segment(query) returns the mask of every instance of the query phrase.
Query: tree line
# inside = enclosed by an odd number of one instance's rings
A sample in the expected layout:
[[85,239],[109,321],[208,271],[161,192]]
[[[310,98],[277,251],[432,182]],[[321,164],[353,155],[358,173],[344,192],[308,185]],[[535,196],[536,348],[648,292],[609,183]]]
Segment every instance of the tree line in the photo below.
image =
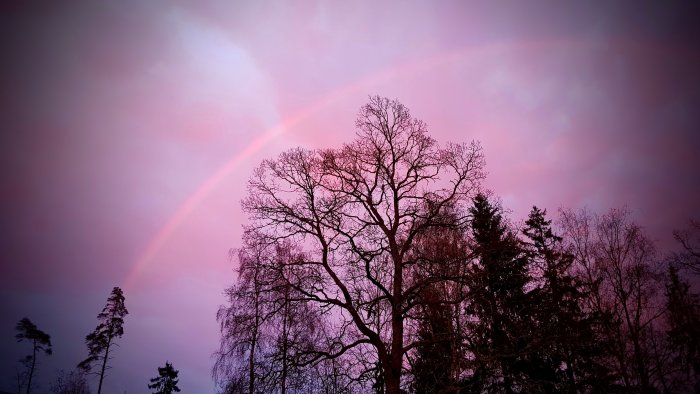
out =
[[[85,340],[88,350],[88,357],[79,363],[76,368],[68,373],[61,371],[51,387],[51,392],[58,394],[89,394],[90,390],[86,374],[94,374],[99,377],[97,393],[101,393],[106,372],[110,367],[109,362],[113,357],[113,352],[116,341],[124,335],[124,318],[128,313],[125,304],[125,299],[122,289],[118,287],[114,287],[103,310],[97,316],[99,322],[95,329],[87,335]],[[39,329],[30,319],[25,317],[19,321],[16,327],[16,338],[19,342],[26,341],[32,344],[32,352],[20,361],[23,366],[17,375],[18,394],[24,393],[29,394],[32,389],[32,381],[37,364],[37,356],[41,353],[52,355],[52,347],[50,335]],[[168,394],[180,391],[178,385],[178,373],[168,361],[165,366],[157,368],[160,375],[150,380],[149,389],[153,389],[155,394]],[[93,367],[97,367],[98,371],[93,371]]]
[[700,227],[694,221],[688,231],[675,233],[682,249],[670,258],[658,254],[652,241],[624,208],[598,214],[587,211],[562,210],[555,224],[545,211],[534,206],[524,224],[512,223],[497,198],[482,189],[486,162],[479,143],[440,145],[428,135],[425,123],[412,117],[407,108],[395,100],[373,96],[357,115],[357,139],[336,149],[294,149],[261,163],[248,182],[248,194],[242,204],[249,217],[240,248],[231,253],[238,261],[238,280],[226,290],[227,302],[216,314],[222,334],[213,372],[222,393],[560,393],[663,393],[700,392],[700,300],[690,289],[687,276],[700,273]]

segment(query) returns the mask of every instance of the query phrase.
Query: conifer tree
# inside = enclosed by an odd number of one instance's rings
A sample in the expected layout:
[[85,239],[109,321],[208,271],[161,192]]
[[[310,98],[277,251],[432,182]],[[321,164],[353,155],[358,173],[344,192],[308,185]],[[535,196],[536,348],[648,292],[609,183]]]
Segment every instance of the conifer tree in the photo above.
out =
[[452,379],[452,372],[455,367],[453,355],[455,351],[456,343],[451,313],[449,305],[440,302],[435,291],[428,288],[424,293],[423,319],[419,322],[418,337],[418,344],[416,354],[416,359],[412,368],[414,376],[414,389],[417,394],[436,393],[444,393],[451,389]]
[[88,348],[89,355],[86,359],[79,363],[78,367],[88,372],[96,362],[101,364],[99,374],[100,378],[98,388],[98,394],[101,393],[102,386],[106,369],[109,368],[107,363],[110,358],[110,351],[114,343],[115,339],[122,337],[124,332],[123,326],[124,318],[128,313],[124,303],[125,299],[121,288],[114,287],[108,300],[102,311],[98,316],[99,323],[93,332],[86,336],[86,344]]
[[149,389],[155,389],[154,394],[171,394],[174,392],[181,392],[180,388],[177,386],[178,382],[178,377],[179,371],[174,369],[171,363],[167,362],[164,367],[159,367],[158,370],[159,376],[154,378],[150,379],[151,384],[147,385]]
[[551,220],[546,220],[546,211],[533,206],[523,230],[526,240],[530,270],[538,277],[530,294],[533,304],[531,324],[536,334],[533,342],[537,344],[528,355],[528,374],[532,380],[538,382],[538,390],[550,392],[606,391],[610,381],[608,372],[601,362],[601,358],[604,353],[604,340],[595,333],[603,317],[594,313],[585,313],[580,304],[584,296],[583,291],[576,278],[569,270],[575,257],[563,248],[562,238],[554,233],[551,226]]
[[31,320],[25,317],[19,321],[16,327],[17,333],[15,338],[19,341],[30,341],[33,347],[32,354],[27,356],[22,361],[27,364],[29,369],[28,376],[28,380],[26,388],[26,394],[30,393],[32,380],[36,365],[37,352],[43,352],[47,355],[52,355],[52,350],[51,346],[50,336],[44,332],[38,329],[36,325],[31,322]]
[[525,287],[529,280],[523,248],[513,232],[504,224],[499,207],[493,205],[484,194],[479,194],[474,199],[470,212],[472,216],[472,233],[474,244],[473,251],[476,257],[470,277],[470,304],[466,307],[469,318],[467,343],[472,356],[472,377],[464,382],[466,390],[476,392],[490,392],[494,391],[511,393],[522,386],[523,355],[528,347],[531,330],[526,319],[528,303]]

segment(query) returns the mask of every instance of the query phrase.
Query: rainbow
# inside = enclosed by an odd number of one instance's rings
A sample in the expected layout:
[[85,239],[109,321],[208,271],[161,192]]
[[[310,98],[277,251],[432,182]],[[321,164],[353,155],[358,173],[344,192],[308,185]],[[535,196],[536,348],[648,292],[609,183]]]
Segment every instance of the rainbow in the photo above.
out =
[[[236,169],[241,162],[252,156],[271,141],[304,120],[345,96],[358,92],[365,91],[375,85],[401,77],[416,75],[443,65],[461,60],[467,56],[483,56],[507,47],[502,44],[493,44],[485,46],[441,52],[434,56],[416,61],[407,62],[384,69],[377,73],[343,86],[287,117],[275,126],[256,138],[243,150],[232,157],[203,182],[197,188],[176,210],[150,241],[144,251],[132,266],[123,282],[123,289],[132,287],[145,268],[151,261],[189,214],[221,183]],[[544,49],[562,45],[572,45],[570,41],[553,40],[526,45],[529,49]]]

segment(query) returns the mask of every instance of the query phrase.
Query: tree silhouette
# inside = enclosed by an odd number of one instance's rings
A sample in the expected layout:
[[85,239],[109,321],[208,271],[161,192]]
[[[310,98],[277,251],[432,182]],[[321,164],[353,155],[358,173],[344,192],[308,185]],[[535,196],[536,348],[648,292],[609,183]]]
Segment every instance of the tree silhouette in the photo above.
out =
[[552,228],[551,221],[546,219],[546,211],[533,206],[523,229],[528,256],[530,270],[536,278],[529,296],[534,304],[532,309],[531,324],[535,333],[533,338],[536,345],[527,355],[529,368],[526,372],[533,380],[538,382],[541,390],[549,392],[610,391],[611,378],[603,360],[607,353],[604,339],[596,333],[604,317],[594,313],[586,313],[581,305],[585,296],[582,286],[571,269],[575,257],[564,248],[563,238],[555,234]]
[[411,369],[414,376],[414,389],[416,393],[443,393],[452,388],[456,346],[457,342],[452,321],[451,309],[449,305],[440,301],[435,291],[431,289],[426,289],[423,296],[425,304],[423,313],[424,317],[419,324],[415,359]]
[[289,268],[289,283],[303,300],[315,303],[318,308],[332,310],[337,319],[337,335],[330,348],[317,350],[301,363],[312,363],[322,358],[337,358],[354,349],[363,348],[374,354],[388,394],[399,394],[405,357],[417,345],[405,335],[407,315],[418,306],[414,303],[423,287],[421,283],[408,284],[409,253],[417,236],[431,228],[442,226],[442,214],[448,209],[468,202],[484,176],[482,151],[478,144],[449,144],[442,148],[428,135],[425,123],[412,117],[407,108],[399,102],[373,96],[361,109],[356,122],[357,140],[340,148],[312,151],[297,149],[284,153],[276,160],[265,160],[249,181],[249,193],[242,205],[253,221],[247,231],[255,231],[267,244],[287,239],[303,248],[304,259]]
[[700,221],[696,220],[690,220],[690,225],[685,230],[679,230],[674,232],[674,237],[681,246],[682,250],[674,255],[674,259],[680,265],[694,273],[700,275]]
[[674,356],[673,361],[683,373],[682,377],[696,392],[700,391],[700,297],[690,292],[688,284],[679,277],[677,268],[669,267],[668,281],[666,286],[667,308],[669,312],[667,316],[669,329],[667,333]]
[[413,379],[412,386],[416,393],[444,393],[456,391],[464,355],[461,343],[461,329],[463,325],[461,308],[466,296],[464,281],[469,255],[465,224],[457,222],[457,216],[453,209],[444,215],[443,223],[452,225],[432,228],[416,238],[414,248],[409,257],[413,262],[409,269],[413,271],[411,283],[419,284],[423,287],[415,302],[418,306],[413,318],[417,321],[417,330],[408,330],[407,335],[415,338],[415,351],[409,358]]
[[36,325],[31,322],[31,320],[25,317],[20,320],[16,326],[17,333],[16,338],[19,342],[24,341],[28,341],[32,343],[32,354],[25,357],[22,361],[26,366],[27,364],[29,370],[27,378],[26,393],[30,393],[32,380],[36,365],[37,353],[42,352],[50,356],[52,352],[50,336],[44,332],[38,329]]
[[114,287],[101,313],[97,316],[99,323],[93,332],[86,336],[86,344],[88,348],[89,355],[86,359],[79,363],[78,367],[88,372],[95,363],[101,363],[99,375],[100,377],[98,388],[98,394],[100,394],[105,374],[106,369],[109,368],[107,363],[110,358],[110,351],[115,339],[120,338],[124,332],[123,326],[124,318],[128,313],[124,303],[125,299],[122,290],[118,287]]
[[[222,338],[213,374],[225,393],[288,392],[374,392],[378,393],[535,392],[677,392],[697,390],[699,305],[684,281],[672,270],[663,299],[663,272],[654,245],[624,209],[597,215],[586,212],[562,211],[559,232],[543,210],[534,207],[521,228],[508,221],[500,204],[480,191],[484,162],[478,143],[438,145],[428,134],[424,123],[412,117],[400,102],[372,96],[356,117],[357,139],[336,149],[293,149],[261,164],[250,179],[243,207],[251,220],[245,228],[237,281],[227,290],[228,304],[219,308]],[[675,234],[682,248],[673,262],[693,271],[698,251],[695,228]]]
[[261,262],[266,251],[262,245],[249,242],[246,247],[242,248],[238,251],[238,259],[239,263],[237,283],[225,290],[230,305],[220,307],[217,315],[222,335],[219,351],[215,353],[216,360],[213,370],[214,379],[218,382],[223,382],[225,393],[254,393],[258,383],[256,378],[262,374],[258,371],[260,367],[261,338],[263,333],[263,325],[269,317],[269,313],[266,309],[268,294],[263,291],[266,282],[264,268]]
[[213,371],[214,377],[227,393],[289,391],[308,392],[308,375],[312,371],[297,364],[298,353],[307,352],[314,342],[320,339],[321,325],[320,318],[307,301],[299,300],[300,296],[288,282],[288,268],[302,258],[290,243],[282,242],[276,245],[266,245],[259,243],[255,237],[248,237],[245,246],[238,251],[239,275],[237,283],[226,291],[229,298],[229,305],[220,307],[217,318],[221,326],[222,336],[220,350],[215,354],[216,360]]
[[468,349],[473,355],[472,366],[473,376],[464,383],[470,391],[494,391],[512,393],[524,383],[522,374],[525,352],[529,350],[531,329],[529,320],[530,312],[526,309],[531,307],[525,287],[530,280],[527,268],[526,256],[516,235],[503,221],[500,208],[492,204],[484,194],[478,194],[473,201],[473,206],[470,210],[472,217],[472,234],[474,245],[475,260],[469,275],[470,301],[467,307],[467,313],[470,317],[468,327],[469,332]]
[[61,371],[53,384],[52,383],[51,389],[53,394],[89,394],[90,390],[86,378],[84,371],[80,369],[66,373],[65,371]]
[[164,367],[159,367],[158,370],[159,376],[151,379],[148,388],[157,390],[153,394],[169,394],[182,391],[177,387],[178,381],[178,377],[179,371],[174,369],[171,363],[167,362]]
[[564,211],[562,217],[570,248],[575,257],[574,264],[583,283],[587,296],[584,301],[591,312],[608,317],[602,332],[610,349],[610,366],[620,378],[620,385],[629,390],[641,392],[653,392],[657,380],[662,387],[665,379],[662,369],[654,365],[653,359],[654,337],[665,309],[662,297],[662,286],[657,257],[654,245],[641,228],[630,220],[630,212],[625,209],[614,209],[603,215],[594,215],[586,211],[576,212]]

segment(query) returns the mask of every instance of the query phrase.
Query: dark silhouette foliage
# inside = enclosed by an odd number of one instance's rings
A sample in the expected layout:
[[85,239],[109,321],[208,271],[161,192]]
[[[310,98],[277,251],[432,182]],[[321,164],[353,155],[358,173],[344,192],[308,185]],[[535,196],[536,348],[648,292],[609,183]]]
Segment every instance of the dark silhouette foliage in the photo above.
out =
[[311,151],[298,149],[283,153],[278,159],[264,161],[249,181],[249,193],[242,205],[252,221],[246,231],[269,245],[286,240],[302,247],[304,258],[289,267],[288,282],[300,299],[333,316],[332,339],[324,342],[328,347],[310,349],[296,362],[300,365],[314,364],[324,360],[346,357],[355,352],[368,356],[355,367],[357,379],[377,371],[387,394],[398,394],[401,390],[404,357],[417,346],[407,331],[407,314],[417,308],[416,300],[425,284],[410,283],[409,255],[414,246],[414,240],[429,229],[440,226],[443,215],[448,209],[467,202],[483,178],[483,156],[479,144],[448,144],[442,148],[428,135],[425,123],[412,117],[407,108],[397,101],[379,97],[371,97],[368,104],[362,107],[356,121],[357,139],[341,148]]
[[612,383],[610,374],[604,363],[607,348],[604,338],[597,334],[606,317],[596,313],[583,311],[582,301],[586,296],[582,285],[571,270],[575,257],[564,249],[563,238],[555,234],[552,228],[551,221],[546,219],[546,211],[533,206],[523,229],[530,270],[533,276],[537,278],[529,296],[533,304],[530,323],[534,333],[532,351],[526,356],[528,365],[527,374],[538,387],[531,387],[531,391],[553,392],[608,391]]
[[471,392],[498,391],[509,393],[515,392],[525,384],[523,373],[526,366],[526,356],[529,351],[532,334],[529,318],[531,313],[528,309],[532,306],[525,287],[530,280],[524,250],[515,233],[510,230],[503,221],[500,208],[492,204],[485,195],[479,194],[474,199],[470,212],[472,216],[471,231],[474,244],[473,251],[475,258],[470,270],[468,280],[470,291],[466,312],[469,317],[467,327],[470,334],[467,347],[473,357],[471,364],[472,376],[464,381],[464,387]]
[[411,282],[423,287],[413,302],[417,304],[416,313],[410,317],[416,321],[417,328],[409,331],[409,336],[415,336],[415,352],[409,355],[410,371],[413,378],[412,387],[418,393],[446,393],[456,391],[461,361],[463,357],[460,332],[461,322],[459,308],[465,297],[464,284],[464,276],[467,266],[468,252],[465,223],[458,221],[459,216],[452,208],[445,212],[440,220],[441,224],[426,231],[417,237],[409,258],[412,275]]
[[150,379],[150,383],[147,388],[155,390],[153,394],[171,394],[174,392],[181,392],[180,388],[177,386],[178,382],[178,377],[179,371],[174,369],[171,363],[166,362],[165,366],[157,368],[159,376],[154,378]]
[[700,392],[700,296],[689,291],[689,285],[680,278],[677,269],[673,267],[669,267],[668,281],[666,287],[668,329],[667,333],[673,353],[673,362],[687,382],[696,392]]
[[61,371],[55,381],[51,386],[52,394],[90,394],[90,391],[84,371],[79,369],[66,373],[65,371]]
[[418,336],[418,344],[416,348],[415,360],[412,369],[414,381],[414,389],[416,393],[444,393],[453,388],[454,355],[457,343],[449,305],[440,302],[434,290],[425,290],[423,296],[424,305],[423,320],[419,323]]
[[677,242],[681,245],[681,249],[674,257],[676,263],[694,273],[700,275],[700,221],[696,220],[691,220],[689,225],[686,229],[675,231],[674,236]]
[[109,368],[108,361],[110,358],[110,351],[116,339],[121,337],[124,333],[123,325],[124,323],[124,317],[129,313],[124,304],[125,298],[122,291],[119,287],[114,287],[101,313],[97,316],[99,323],[93,332],[86,336],[86,344],[88,348],[89,355],[86,359],[79,363],[78,367],[87,372],[91,371],[94,364],[100,364],[98,394],[100,394],[106,370]]
[[534,206],[523,225],[510,223],[503,208],[479,186],[484,176],[484,159],[478,143],[438,145],[428,134],[426,125],[396,101],[373,96],[357,115],[357,139],[337,149],[293,149],[261,164],[250,179],[243,207],[250,217],[238,255],[238,279],[226,292],[228,299],[217,315],[222,337],[213,373],[223,393],[406,393],[698,393],[700,303],[680,274],[694,270],[697,245],[693,229],[675,234],[683,249],[670,261],[686,270],[669,272],[642,228],[631,221],[629,211],[617,208],[601,215],[563,210],[556,227],[543,209]]
[[52,355],[52,348],[50,336],[38,328],[31,320],[25,317],[20,320],[16,326],[16,338],[19,342],[26,341],[32,343],[32,353],[20,361],[28,368],[27,374],[26,393],[29,394],[31,390],[31,386],[33,377],[37,363],[37,354],[42,352],[47,355]]

